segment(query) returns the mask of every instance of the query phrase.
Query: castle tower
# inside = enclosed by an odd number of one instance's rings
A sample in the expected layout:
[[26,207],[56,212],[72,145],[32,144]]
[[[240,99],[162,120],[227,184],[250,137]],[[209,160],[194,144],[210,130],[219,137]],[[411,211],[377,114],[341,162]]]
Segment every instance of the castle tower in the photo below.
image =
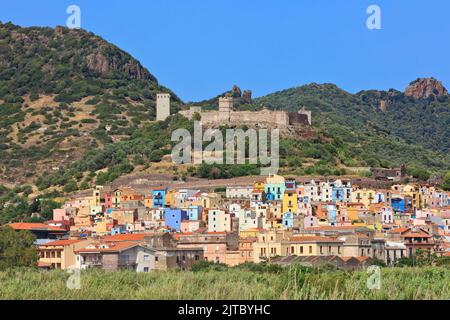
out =
[[158,94],[157,95],[156,107],[157,115],[156,120],[159,121],[163,121],[167,119],[170,115],[170,94],[166,93],[160,93]]
[[298,114],[301,114],[306,116],[308,120],[308,123],[311,127],[312,123],[312,114],[310,110],[307,110],[304,106],[302,109],[298,111]]
[[233,97],[220,97],[219,100],[219,116],[221,121],[225,121],[229,122],[230,120],[230,114],[233,108],[234,101]]

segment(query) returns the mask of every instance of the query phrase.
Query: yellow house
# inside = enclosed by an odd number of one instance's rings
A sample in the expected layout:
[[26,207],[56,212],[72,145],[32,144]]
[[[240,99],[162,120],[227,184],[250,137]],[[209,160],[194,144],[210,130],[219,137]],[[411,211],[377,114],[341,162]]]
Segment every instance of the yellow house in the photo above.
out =
[[122,196],[122,191],[119,189],[115,189],[117,190],[114,190],[112,198],[112,206],[115,208],[120,208],[121,204]]
[[371,189],[357,189],[352,192],[352,202],[355,202],[364,204],[367,208],[375,201],[375,197],[376,191]]
[[403,192],[404,194],[409,196],[412,198],[412,202],[413,208],[417,209],[421,209],[422,207],[422,197],[419,188],[413,185],[408,184],[403,187]]
[[318,236],[295,236],[290,239],[289,246],[288,251],[289,249],[288,255],[307,256],[313,256],[336,255],[342,255],[343,249],[344,241],[338,240],[334,238]]
[[295,190],[293,191],[285,191],[282,202],[282,211],[283,213],[287,212],[291,212],[296,213],[298,209],[298,196]]
[[175,197],[176,191],[173,189],[169,189],[166,193],[166,205],[170,207],[171,207],[175,205]]
[[358,220],[361,218],[359,217],[360,213],[362,213],[366,212],[366,209],[362,203],[351,203],[353,204],[348,204],[344,207],[341,209],[346,211],[347,220],[352,221]]
[[93,195],[92,206],[100,206],[101,204],[101,191],[103,188],[103,186],[96,186],[93,190]]
[[203,208],[209,209],[218,208],[220,203],[220,201],[219,196],[215,193],[209,193],[211,194],[206,194],[202,195],[202,204]]
[[98,221],[95,226],[95,230],[97,235],[105,235],[109,234],[108,227],[106,226],[112,222],[102,221]]
[[262,229],[256,228],[253,228],[245,230],[239,232],[240,237],[241,239],[250,238],[257,238],[259,233]]
[[289,238],[292,234],[292,232],[286,230],[278,229],[276,230],[269,230],[261,231],[258,235],[258,240],[253,245],[254,252],[253,256],[254,258],[254,262],[258,263],[263,260],[272,258],[278,256],[286,256],[288,252],[289,244]]
[[38,253],[39,257],[38,266],[56,269],[60,269],[65,270],[71,267],[76,267],[76,256],[74,252],[75,250],[82,249],[90,243],[90,240],[57,240],[49,243],[38,246]]
[[147,208],[152,209],[153,207],[153,198],[150,196],[146,196],[144,199],[144,206]]

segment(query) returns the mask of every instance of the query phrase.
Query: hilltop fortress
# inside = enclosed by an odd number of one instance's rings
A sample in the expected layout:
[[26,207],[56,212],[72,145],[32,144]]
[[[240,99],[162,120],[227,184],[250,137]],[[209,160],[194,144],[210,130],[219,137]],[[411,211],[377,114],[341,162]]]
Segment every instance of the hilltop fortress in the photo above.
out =
[[[307,110],[303,107],[297,112],[277,111],[269,110],[265,108],[259,111],[235,111],[234,106],[235,98],[227,96],[219,98],[219,111],[202,111],[201,107],[192,106],[187,110],[183,110],[178,113],[192,120],[195,114],[199,114],[201,123],[206,126],[221,125],[226,125],[235,126],[244,125],[262,127],[274,127],[282,129],[287,129],[290,127],[298,127],[311,126],[312,122],[312,118],[311,111]],[[157,120],[164,120],[170,113],[170,95],[166,94],[157,94]]]

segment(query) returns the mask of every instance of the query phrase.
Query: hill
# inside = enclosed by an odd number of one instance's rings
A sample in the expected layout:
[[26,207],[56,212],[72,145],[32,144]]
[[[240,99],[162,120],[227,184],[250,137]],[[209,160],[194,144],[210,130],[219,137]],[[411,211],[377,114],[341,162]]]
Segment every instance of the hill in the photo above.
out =
[[417,166],[433,171],[448,170],[450,165],[450,100],[447,94],[416,98],[395,90],[383,91],[372,90],[351,94],[339,88],[333,84],[311,84],[274,93],[255,100],[255,105],[261,105],[273,109],[298,110],[299,106],[306,106],[312,111],[314,127],[332,138],[334,142],[339,141],[342,153],[336,154],[343,164],[350,166],[380,166],[384,167],[395,166],[405,163],[411,167]]
[[56,171],[67,166],[83,157],[86,151],[128,138],[139,128],[155,119],[155,101],[157,92],[170,92],[174,98],[173,105],[176,111],[183,102],[172,92],[159,84],[156,78],[135,59],[127,53],[97,36],[83,30],[72,30],[62,27],[52,28],[21,28],[10,23],[0,24],[0,180],[9,181],[13,180],[17,184],[34,181],[37,172]]
[[[0,181],[10,187],[32,184],[43,190],[55,188],[59,191],[70,192],[112,182],[121,175],[149,170],[153,163],[165,160],[171,149],[170,134],[179,127],[192,129],[192,122],[178,115],[163,122],[155,122],[155,98],[158,91],[172,93],[172,113],[184,108],[184,103],[170,90],[160,85],[155,77],[135,59],[122,50],[89,32],[64,28],[24,28],[8,23],[0,24]],[[310,175],[331,175],[354,174],[373,166],[391,167],[405,163],[422,178],[449,170],[450,163],[449,102],[447,91],[434,79],[428,80],[418,79],[409,86],[408,95],[392,89],[386,92],[373,90],[350,94],[331,84],[313,84],[285,90],[255,99],[251,98],[251,91],[242,91],[236,86],[225,93],[238,99],[238,109],[257,110],[264,106],[275,109],[296,110],[303,105],[313,111],[313,135],[303,139],[290,140],[285,138],[281,141],[281,174]],[[188,174],[205,178],[221,178],[258,173],[256,166],[202,166],[198,168],[174,166],[167,160],[165,173],[181,178]],[[207,108],[215,108],[216,98],[197,103]]]

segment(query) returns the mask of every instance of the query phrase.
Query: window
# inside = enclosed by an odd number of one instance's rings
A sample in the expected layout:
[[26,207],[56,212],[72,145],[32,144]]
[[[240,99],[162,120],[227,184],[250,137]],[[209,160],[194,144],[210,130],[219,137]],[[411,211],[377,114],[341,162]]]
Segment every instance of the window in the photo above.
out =
[[155,256],[155,262],[158,262],[159,261],[159,257]]
[[144,261],[149,261],[149,255],[144,255],[143,258]]
[[304,248],[303,250],[303,246],[300,246],[300,254],[303,254]]
[[312,246],[309,246],[309,253],[312,254]]
[[144,267],[143,270],[143,272],[147,272],[145,273],[149,272],[149,268],[148,267]]

